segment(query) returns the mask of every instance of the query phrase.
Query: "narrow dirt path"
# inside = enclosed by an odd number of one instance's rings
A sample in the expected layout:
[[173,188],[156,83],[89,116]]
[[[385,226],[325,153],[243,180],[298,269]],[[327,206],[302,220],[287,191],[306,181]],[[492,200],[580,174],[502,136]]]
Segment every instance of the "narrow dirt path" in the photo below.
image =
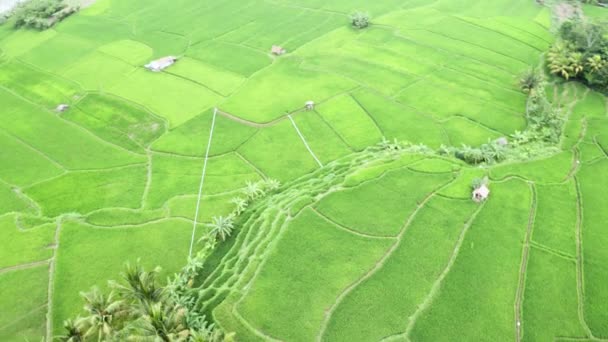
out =
[[576,200],[577,208],[576,235],[576,262],[577,284],[578,308],[578,313],[580,324],[590,338],[595,339],[591,330],[587,324],[585,319],[584,308],[584,268],[583,245],[582,237],[583,223],[583,202],[579,182],[576,176],[574,178],[577,196]]
[[520,342],[523,335],[522,324],[523,320],[522,313],[523,300],[524,296],[526,275],[528,263],[530,247],[530,243],[533,231],[537,207],[537,193],[533,182],[530,182],[529,185],[532,196],[532,200],[530,210],[529,217],[522,253],[522,257],[519,274],[519,280],[514,306],[515,320],[516,341]]
[[0,268],[0,274],[9,272],[14,271],[32,268],[46,264],[48,264],[51,260],[52,259],[48,259],[46,260],[45,260],[33,262],[2,268]]
[[52,310],[53,306],[54,286],[55,276],[55,272],[57,260],[57,254],[59,246],[59,238],[62,225],[62,218],[58,218],[57,225],[54,236],[53,255],[49,262],[49,280],[47,290],[47,301],[46,328],[46,341],[53,341],[53,312]]

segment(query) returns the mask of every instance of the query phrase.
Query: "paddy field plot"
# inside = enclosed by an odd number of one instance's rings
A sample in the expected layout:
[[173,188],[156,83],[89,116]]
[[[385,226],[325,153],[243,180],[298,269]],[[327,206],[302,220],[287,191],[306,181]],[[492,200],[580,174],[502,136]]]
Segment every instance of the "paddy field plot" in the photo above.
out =
[[[526,129],[526,96],[516,84],[522,72],[540,63],[541,55],[553,42],[550,10],[528,0],[410,0],[348,1],[344,0],[126,1],[101,0],[46,31],[14,30],[8,22],[0,28],[0,341],[36,340],[61,334],[63,320],[81,313],[79,292],[117,277],[124,263],[140,259],[146,267],[163,266],[163,279],[185,264],[194,228],[196,240],[207,233],[211,218],[233,212],[232,198],[245,196],[247,184],[276,178],[281,188],[251,204],[229,239],[214,249],[193,286],[198,291],[197,308],[225,330],[236,332],[236,341],[449,341],[455,338],[474,341],[608,340],[608,263],[604,188],[608,187],[608,116],[605,96],[574,83],[548,85],[552,100],[568,117],[560,144],[541,157],[484,167],[471,166],[457,159],[407,151],[388,152],[379,146],[396,140],[437,150],[441,146],[477,146]],[[489,178],[492,195],[480,206],[469,199],[473,179]],[[355,10],[369,11],[373,24],[362,31],[350,28],[348,15]],[[179,57],[175,65],[157,74],[142,67],[151,60],[170,55]],[[269,53],[273,44],[285,47],[288,53],[278,56]],[[313,110],[304,110],[306,101],[315,101]],[[60,103],[70,107],[61,113],[55,110]]]

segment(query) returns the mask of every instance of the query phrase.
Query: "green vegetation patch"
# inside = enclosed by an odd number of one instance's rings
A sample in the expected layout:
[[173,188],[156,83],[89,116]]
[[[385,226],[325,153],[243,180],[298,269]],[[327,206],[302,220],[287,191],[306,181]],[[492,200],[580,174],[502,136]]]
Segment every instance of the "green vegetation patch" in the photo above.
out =
[[347,295],[331,317],[324,339],[333,341],[380,340],[387,336],[404,332],[409,322],[407,318],[414,314],[420,305],[429,294],[434,283],[445,268],[455,248],[458,238],[476,207],[472,201],[453,200],[440,197],[435,197],[423,207],[407,230],[398,246],[377,272]]
[[[438,294],[432,297],[431,306],[422,312],[412,328],[411,340],[448,340],[458,335],[465,340],[507,340],[515,338],[515,325],[513,311],[513,304],[518,284],[523,240],[528,222],[530,207],[530,191],[525,183],[518,181],[510,181],[505,183],[493,184],[491,197],[470,228],[460,249],[457,259],[444,281]],[[484,298],[484,301],[470,300],[472,298]],[[493,267],[487,266],[490,259]]]
[[[86,89],[91,90],[103,91],[108,89],[127,77],[131,72],[135,71],[135,67],[121,60],[98,52],[94,52],[73,63],[71,67],[66,70],[63,75],[77,82]],[[90,71],[95,69],[95,74]]]
[[10,244],[5,245],[0,251],[0,269],[7,267],[49,259],[53,254],[52,247],[56,224],[50,224],[27,230],[21,230],[15,225],[15,215],[5,215],[0,218],[0,238],[4,241],[10,241]]
[[606,266],[608,258],[608,251],[605,247],[608,242],[608,237],[605,233],[606,222],[608,222],[608,213],[604,210],[607,199],[602,190],[608,187],[608,177],[598,177],[598,175],[608,175],[608,161],[602,161],[585,167],[580,173],[580,188],[583,206],[582,212],[583,216],[582,237],[584,264],[584,299],[585,319],[592,332],[597,336],[608,336],[608,328],[605,323],[608,319],[608,314],[604,304],[608,302],[608,289],[605,285],[608,281],[608,270]]
[[72,103],[80,91],[80,87],[75,83],[66,79],[50,75],[35,69],[19,62],[11,62],[0,65],[0,84],[21,96],[27,99],[43,106],[48,109],[55,109],[60,103]]
[[16,190],[7,185],[3,183],[0,183],[0,215],[7,213],[13,212],[24,211],[31,211],[30,203],[29,205],[25,200],[16,193]]
[[59,72],[86,55],[94,51],[96,47],[94,43],[89,40],[65,33],[59,33],[50,39],[21,55],[19,58],[26,62],[48,71]]
[[2,290],[2,296],[0,296],[0,307],[2,307],[2,314],[0,314],[0,339],[4,341],[10,341],[39,340],[41,336],[45,336],[45,320],[47,308],[45,304],[47,303],[48,269],[44,264],[38,267],[8,272],[0,274],[0,287]]
[[289,120],[284,120],[279,123],[271,127],[262,129],[237,150],[245,158],[263,172],[266,176],[277,179],[283,182],[303,175],[313,170],[318,167],[314,159],[308,151]]
[[547,158],[525,162],[501,165],[491,169],[490,173],[492,178],[498,180],[506,178],[509,176],[515,176],[522,177],[528,180],[543,183],[559,183],[565,180],[568,176],[573,166],[573,156],[571,152],[563,152]]
[[449,138],[449,140],[452,146],[460,146],[463,144],[471,146],[478,146],[488,142],[488,140],[494,140],[502,136],[502,134],[482,126],[477,123],[462,117],[453,117],[442,124]]
[[149,46],[133,40],[127,39],[116,41],[105,45],[98,48],[98,51],[108,55],[122,60],[134,66],[142,65],[148,62],[153,54],[153,50]]
[[61,167],[51,161],[42,154],[24,143],[15,137],[0,131],[0,146],[3,146],[0,150],[0,163],[2,166],[0,169],[0,178],[12,184],[19,186],[24,186],[49,178],[60,175],[63,171]]
[[55,331],[61,331],[63,320],[81,312],[82,306],[79,295],[80,291],[88,291],[94,284],[105,289],[107,280],[116,279],[125,262],[135,263],[139,258],[144,267],[149,269],[158,265],[163,265],[163,272],[160,279],[164,279],[169,275],[179,270],[186,262],[192,227],[190,222],[172,219],[129,228],[94,228],[75,222],[63,222],[61,229],[60,242],[61,248],[58,252],[57,257],[55,288],[53,300],[54,326]]
[[90,213],[86,217],[85,221],[92,225],[109,227],[131,225],[141,225],[152,221],[156,221],[166,217],[166,211],[161,209],[153,210],[139,210],[120,208],[105,208]]
[[361,106],[373,119],[377,124],[388,140],[396,139],[400,141],[406,141],[414,143],[421,143],[436,148],[447,141],[441,126],[430,117],[423,115],[410,107],[403,106],[379,95],[374,94],[370,92],[361,91],[354,95],[355,99]]
[[341,95],[330,100],[322,104],[318,107],[317,111],[322,117],[350,147],[358,151],[363,149],[378,142],[382,139],[382,133],[371,118],[358,104],[350,95]]
[[12,110],[3,113],[5,120],[0,121],[0,128],[19,138],[19,140],[49,159],[69,169],[90,169],[111,167],[131,164],[145,161],[144,157],[107,143],[81,127],[62,119],[50,112],[45,111],[0,89],[0,101]]
[[305,102],[310,100],[320,102],[355,87],[354,83],[342,77],[314,71],[306,70],[300,67],[300,62],[294,58],[289,58],[277,62],[270,68],[250,78],[248,82],[241,88],[239,92],[231,97],[222,105],[222,109],[230,113],[255,122],[268,122],[280,117],[286,112],[290,112],[304,107]]
[[61,116],[77,123],[95,133],[101,138],[132,151],[143,153],[145,148],[153,141],[159,138],[165,132],[165,121],[151,114],[142,108],[128,102],[121,98],[97,94],[89,94],[76,105],[79,110],[69,110]]
[[39,203],[45,216],[54,217],[69,212],[85,214],[94,210],[109,207],[140,208],[146,179],[146,170],[144,166],[137,165],[122,168],[106,170],[72,172],[54,179],[40,183],[24,189],[25,193]]
[[7,56],[14,57],[19,56],[46,41],[54,37],[57,33],[55,30],[47,30],[40,32],[33,30],[15,30],[8,37],[4,38],[0,41],[0,47]]
[[267,54],[254,49],[235,44],[219,42],[220,41],[211,41],[191,46],[188,50],[187,55],[191,57],[225,70],[240,74],[246,77],[252,76],[256,72],[271,64],[272,60]]
[[236,73],[211,66],[207,64],[188,57],[184,57],[179,60],[179,62],[167,72],[192,80],[205,86],[217,93],[223,96],[228,96],[237,90],[239,86],[245,82],[246,78]]
[[320,212],[339,224],[360,232],[372,235],[393,236],[400,232],[408,217],[422,200],[441,185],[447,183],[452,177],[448,174],[421,174],[402,169],[388,172],[383,176],[372,181],[364,183],[357,187],[333,193],[323,199],[316,207]]
[[[185,195],[197,195],[199,187],[204,162],[203,158],[188,158],[168,155],[154,154],[152,162],[152,177],[149,194],[144,207],[152,209],[162,207],[166,201],[176,196]],[[209,159],[205,179],[205,194],[209,195],[238,189],[244,187],[247,181],[257,181],[262,177],[246,162],[234,153],[231,153]],[[192,210],[196,209],[194,204]]]
[[143,105],[150,109],[155,113],[164,117],[170,122],[172,127],[178,126],[208,108],[214,105],[220,97],[204,87],[190,81],[164,73],[156,73],[141,69],[129,75],[130,76],[125,79],[110,89],[111,92]]
[[302,134],[305,138],[307,143],[322,163],[327,163],[349,154],[353,152],[349,147],[331,127],[322,119],[320,115],[315,112],[306,112],[297,115],[293,118]]
[[[276,338],[295,341],[307,341],[314,340],[323,320],[326,309],[331,306],[337,296],[350,284],[371,268],[393,241],[378,239],[367,239],[342,230],[315,214],[312,210],[306,209],[292,222],[256,278],[250,291],[236,308],[253,326]],[[298,294],[307,293],[305,299]]]
[[559,336],[586,336],[586,332],[581,326],[578,315],[578,310],[576,272],[576,265],[574,259],[567,259],[545,251],[532,248],[529,257],[524,298],[523,313],[523,332],[524,340],[532,341],[553,340]]
[[573,258],[576,254],[576,239],[575,230],[577,222],[577,195],[574,183],[570,181],[566,183],[558,185],[540,185],[536,187],[537,191],[537,206],[534,229],[533,241],[552,250],[560,252]]
[[[157,141],[152,145],[153,149],[157,151],[173,153],[182,155],[204,157],[207,147],[212,122],[213,110],[211,109],[201,114],[196,116],[178,127],[165,134]],[[244,124],[238,122],[220,114],[219,113],[216,117],[210,151],[210,155],[214,156],[234,151],[255,134],[258,130],[257,128]]]

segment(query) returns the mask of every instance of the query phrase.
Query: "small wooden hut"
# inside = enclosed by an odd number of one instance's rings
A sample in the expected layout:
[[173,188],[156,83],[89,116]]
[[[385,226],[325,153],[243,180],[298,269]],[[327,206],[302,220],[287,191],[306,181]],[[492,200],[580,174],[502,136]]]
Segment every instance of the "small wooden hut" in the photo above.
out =
[[473,190],[472,198],[475,202],[479,203],[484,201],[489,197],[490,191],[488,187],[484,184],[480,186]]
[[285,49],[282,47],[277,45],[273,45],[271,49],[271,53],[274,55],[278,56],[282,55],[286,53],[286,49]]

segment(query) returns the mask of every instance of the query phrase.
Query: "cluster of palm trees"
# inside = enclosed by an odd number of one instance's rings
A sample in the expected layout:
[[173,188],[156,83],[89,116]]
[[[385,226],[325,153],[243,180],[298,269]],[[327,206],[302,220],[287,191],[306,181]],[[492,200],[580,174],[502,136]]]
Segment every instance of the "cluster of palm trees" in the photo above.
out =
[[81,295],[85,303],[84,308],[85,316],[69,319],[64,322],[65,335],[58,337],[58,341],[71,342],[98,341],[142,341],[175,342],[209,342],[232,341],[233,335],[224,333],[195,311],[196,294],[192,292],[192,281],[201,268],[208,249],[205,249],[189,260],[188,265],[165,286],[161,285],[158,279],[160,267],[147,271],[138,263],[133,266],[128,263],[121,277],[121,281],[109,281],[110,292],[106,294],[97,287]]
[[[281,185],[279,181],[275,179],[264,179],[257,182],[247,182],[245,187],[243,190],[243,196],[234,197],[229,202],[235,205],[234,211],[225,216],[216,216],[212,218],[212,222],[207,225],[210,229],[210,233],[214,240],[218,240],[225,241],[232,233],[234,229],[236,217],[240,216],[249,206],[252,202],[273,192],[279,189]],[[206,236],[201,239],[207,239]]]
[[559,38],[546,54],[547,66],[550,72],[567,80],[576,78],[590,85],[606,90],[608,86],[608,41],[606,24],[602,22],[593,22],[586,18],[577,18],[562,24],[559,30]]

